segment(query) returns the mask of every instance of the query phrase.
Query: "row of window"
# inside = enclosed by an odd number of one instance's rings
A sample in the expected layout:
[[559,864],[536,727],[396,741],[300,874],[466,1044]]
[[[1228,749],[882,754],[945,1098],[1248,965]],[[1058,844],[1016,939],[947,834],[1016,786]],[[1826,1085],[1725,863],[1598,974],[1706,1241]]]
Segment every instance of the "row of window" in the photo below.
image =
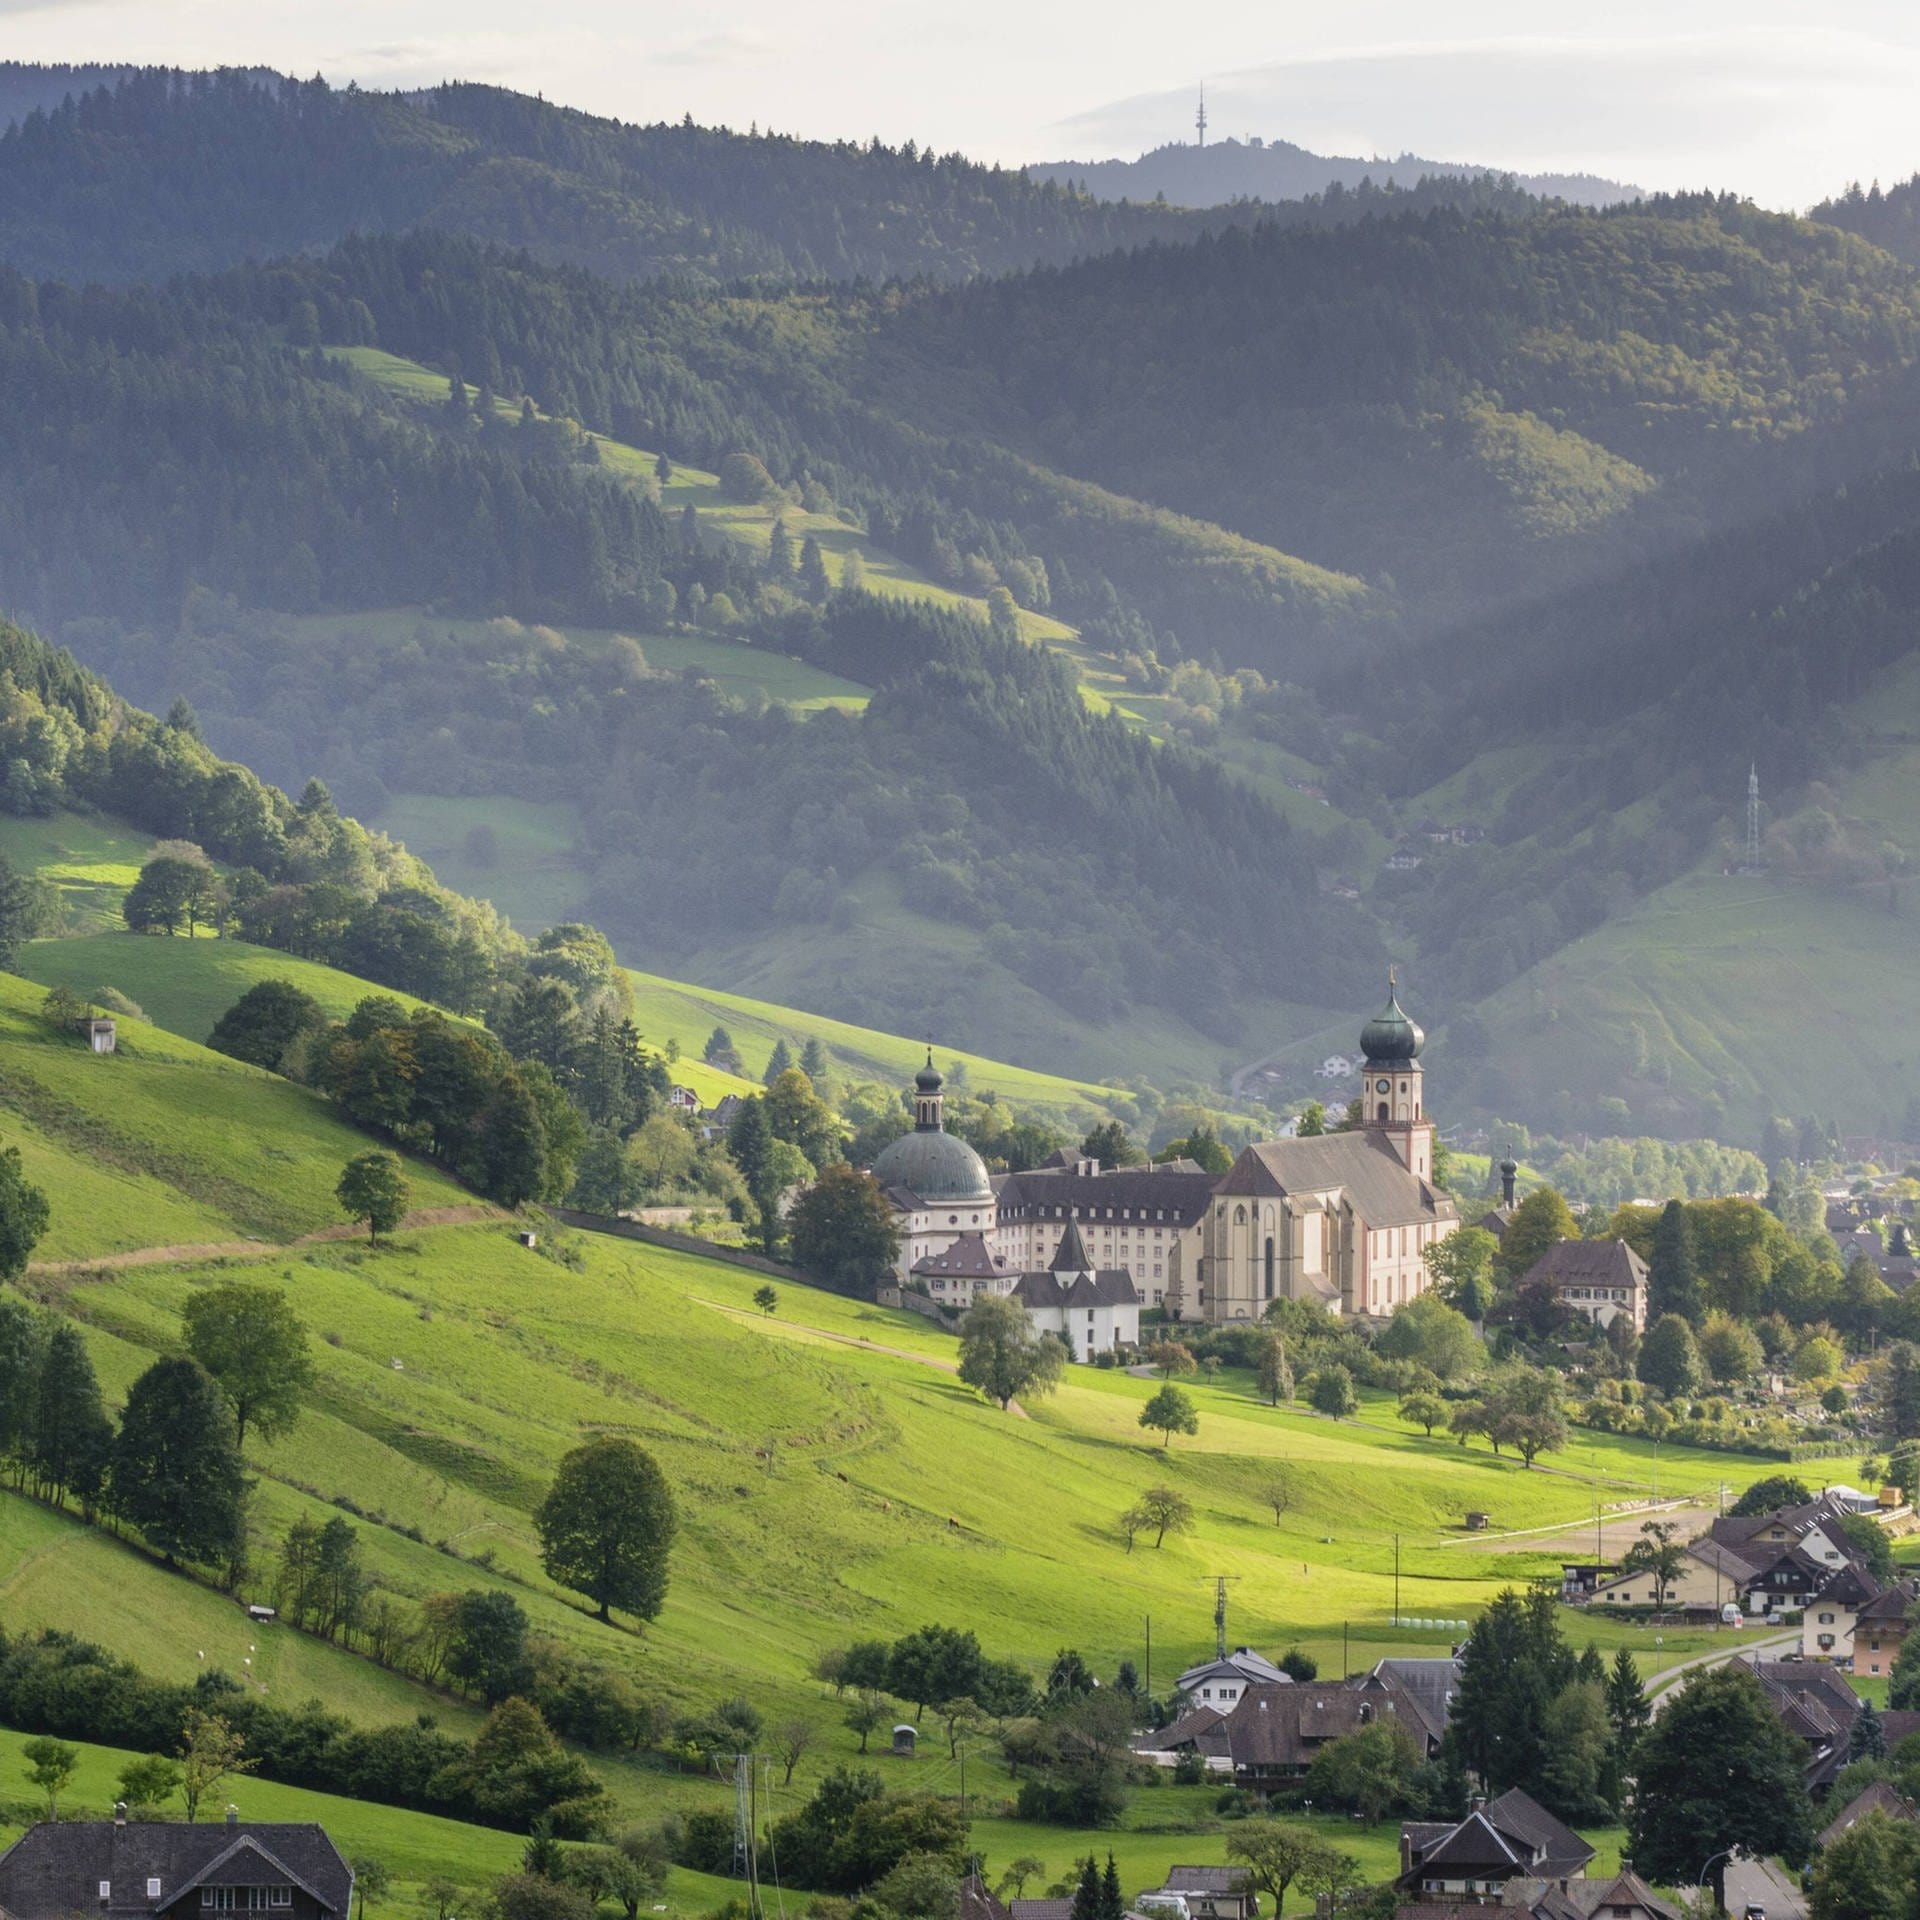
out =
[[[288,1886],[223,1886],[207,1885],[200,1888],[199,1905],[204,1912],[258,1912],[292,1907],[292,1889]],[[162,1879],[156,1875],[145,1880],[145,1895],[150,1900],[158,1900],[162,1893]],[[104,1903],[112,1899],[112,1882],[103,1878],[98,1883],[98,1897]]]

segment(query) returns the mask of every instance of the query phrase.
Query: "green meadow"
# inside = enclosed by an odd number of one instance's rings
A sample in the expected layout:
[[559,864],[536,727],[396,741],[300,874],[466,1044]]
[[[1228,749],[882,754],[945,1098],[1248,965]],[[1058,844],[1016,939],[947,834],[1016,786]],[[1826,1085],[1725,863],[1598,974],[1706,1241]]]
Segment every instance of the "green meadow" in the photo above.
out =
[[[332,1190],[342,1164],[369,1143],[318,1096],[142,1021],[120,1019],[116,1054],[96,1057],[80,1038],[51,1030],[40,1013],[42,988],[12,976],[0,976],[0,1144],[19,1146],[29,1175],[54,1198],[52,1223],[36,1254],[43,1261],[72,1260],[137,1248],[257,1239],[275,1241],[343,1223]],[[424,1207],[471,1201],[455,1183],[426,1166],[412,1168],[414,1205]]]

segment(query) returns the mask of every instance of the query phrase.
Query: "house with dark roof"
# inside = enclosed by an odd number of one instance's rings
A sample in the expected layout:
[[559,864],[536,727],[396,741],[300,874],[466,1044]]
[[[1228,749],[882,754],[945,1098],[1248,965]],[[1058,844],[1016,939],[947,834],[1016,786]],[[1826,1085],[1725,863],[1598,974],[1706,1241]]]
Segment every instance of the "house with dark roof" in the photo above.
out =
[[1548,1249],[1521,1280],[1522,1288],[1546,1289],[1561,1306],[1585,1316],[1603,1330],[1624,1315],[1637,1333],[1646,1330],[1648,1265],[1623,1239],[1609,1241],[1565,1240]]
[[1869,1677],[1890,1674],[1911,1626],[1910,1613],[1916,1603],[1911,1579],[1891,1585],[1858,1610],[1853,1630],[1852,1670],[1855,1675]]
[[1910,1824],[1920,1822],[1920,1812],[1909,1799],[1887,1780],[1874,1781],[1854,1799],[1816,1836],[1816,1849],[1824,1850],[1851,1831],[1862,1819],[1876,1813],[1886,1818]]
[[1251,1684],[1292,1685],[1292,1678],[1252,1648],[1239,1647],[1221,1657],[1187,1669],[1177,1678],[1176,1691],[1194,1705],[1210,1706],[1223,1713],[1235,1704]]
[[1007,1291],[1012,1279],[988,1243],[985,1231],[964,1230],[936,1251],[926,1253],[912,1263],[909,1278],[924,1285],[933,1299],[945,1305],[964,1306],[983,1293]]
[[1806,1776],[1809,1793],[1822,1798],[1847,1762],[1852,1725],[1860,1710],[1860,1698],[1834,1666],[1822,1662],[1762,1660],[1756,1653],[1734,1656],[1755,1675],[1788,1730],[1804,1742],[1807,1752]]
[[1400,1890],[1418,1901],[1499,1904],[1510,1881],[1564,1882],[1582,1873],[1594,1856],[1594,1848],[1517,1787],[1489,1803],[1476,1800],[1465,1819],[1458,1822],[1409,1822],[1402,1826]]
[[1423,1759],[1439,1749],[1432,1708],[1389,1679],[1372,1673],[1341,1681],[1260,1683],[1247,1686],[1229,1709],[1203,1705],[1189,1709],[1168,1726],[1136,1737],[1134,1751],[1162,1766],[1173,1766],[1184,1752],[1198,1755],[1211,1771],[1231,1773],[1239,1784],[1257,1792],[1303,1775],[1318,1752],[1331,1741],[1387,1718],[1403,1725]]
[[355,1881],[352,1869],[318,1823],[242,1823],[231,1808],[224,1823],[131,1822],[121,1808],[112,1821],[39,1823],[0,1856],[0,1909],[13,1920],[71,1920],[82,1913],[110,1920],[226,1920],[229,1916],[252,1915],[261,1920],[347,1920]]
[[1011,1296],[1024,1307],[1035,1330],[1056,1333],[1065,1339],[1075,1359],[1091,1362],[1098,1353],[1138,1345],[1141,1298],[1131,1278],[1123,1269],[1094,1269],[1075,1221],[1069,1221],[1047,1271],[1021,1275],[1011,1288]]
[[1850,1564],[1828,1579],[1806,1607],[1803,1616],[1801,1653],[1804,1660],[1845,1661],[1851,1659],[1856,1621],[1861,1611],[1881,1596],[1879,1586],[1862,1568]]
[[1812,1560],[1836,1571],[1856,1556],[1841,1522],[1853,1512],[1848,1501],[1824,1495],[1799,1505],[1761,1515],[1723,1516],[1711,1522],[1710,1535],[1757,1564],[1769,1564],[1773,1555],[1797,1547]]
[[1160,1889],[1139,1894],[1133,1904],[1138,1908],[1183,1906],[1190,1920],[1254,1920],[1258,1910],[1258,1899],[1248,1869],[1234,1866],[1175,1866],[1170,1868]]
[[1359,1125],[1350,1131],[1266,1142],[1245,1148],[1213,1191],[1195,1272],[1183,1272],[1168,1307],[1213,1323],[1257,1320],[1275,1299],[1315,1299],[1336,1313],[1382,1317],[1429,1286],[1426,1253],[1460,1224],[1457,1205],[1432,1179],[1435,1127],[1424,1111],[1421,1028],[1404,1012],[1390,981],[1389,1002],[1360,1033],[1363,1070]]

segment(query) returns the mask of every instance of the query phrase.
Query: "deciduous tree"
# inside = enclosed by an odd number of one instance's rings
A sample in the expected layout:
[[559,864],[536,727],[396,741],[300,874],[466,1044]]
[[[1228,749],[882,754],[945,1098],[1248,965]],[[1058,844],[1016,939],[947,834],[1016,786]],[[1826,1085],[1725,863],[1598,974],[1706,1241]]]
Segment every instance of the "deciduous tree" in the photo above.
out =
[[1063,1371],[1067,1355],[1059,1340],[1035,1331],[1024,1308],[1011,1298],[984,1293],[961,1318],[959,1378],[1006,1409],[1015,1398],[1051,1393]]
[[234,1282],[190,1294],[181,1312],[188,1350],[219,1386],[234,1410],[236,1448],[242,1448],[250,1427],[269,1440],[290,1431],[298,1419],[303,1392],[312,1384],[313,1370],[305,1328],[279,1287],[272,1284]]
[[543,1563],[550,1578],[595,1600],[600,1620],[610,1620],[613,1606],[647,1620],[657,1618],[667,1590],[669,1555],[677,1524],[676,1507],[667,1480],[649,1454],[628,1438],[608,1435],[588,1442],[566,1455],[535,1517],[543,1542]]
[[1181,1388],[1168,1384],[1160,1387],[1145,1404],[1139,1417],[1139,1424],[1144,1428],[1161,1431],[1163,1436],[1163,1447],[1168,1446],[1175,1431],[1190,1435],[1198,1432],[1198,1414],[1192,1399]]

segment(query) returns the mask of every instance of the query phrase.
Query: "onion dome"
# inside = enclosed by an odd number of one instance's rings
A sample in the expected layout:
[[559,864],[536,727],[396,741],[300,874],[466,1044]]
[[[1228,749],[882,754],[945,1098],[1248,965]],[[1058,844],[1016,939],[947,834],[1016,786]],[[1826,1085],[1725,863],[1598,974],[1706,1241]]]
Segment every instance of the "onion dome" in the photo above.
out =
[[1398,1002],[1396,985],[1390,974],[1389,999],[1385,1008],[1365,1024],[1360,1037],[1361,1050],[1369,1062],[1377,1064],[1410,1063],[1418,1059],[1425,1042],[1424,1030],[1407,1015]]
[[917,1090],[924,1094],[938,1093],[943,1088],[943,1077],[934,1064],[930,1047],[926,1063],[915,1075],[915,1085]]

